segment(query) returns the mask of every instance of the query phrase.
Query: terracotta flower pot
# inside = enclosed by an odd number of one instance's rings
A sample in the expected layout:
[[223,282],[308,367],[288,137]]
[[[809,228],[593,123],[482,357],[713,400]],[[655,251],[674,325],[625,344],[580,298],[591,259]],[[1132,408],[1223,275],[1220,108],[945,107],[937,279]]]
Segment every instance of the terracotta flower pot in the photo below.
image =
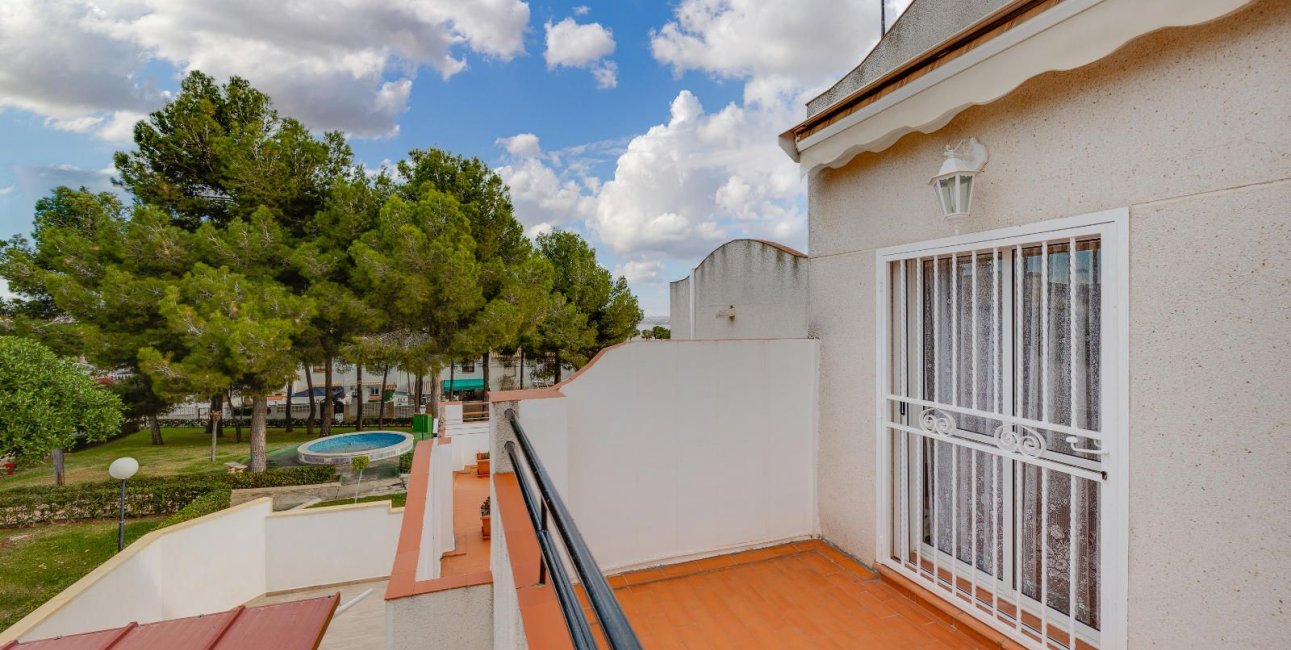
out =
[[487,477],[490,473],[490,459],[486,458],[477,460],[477,477]]
[[491,539],[491,516],[482,516],[481,518],[483,539]]

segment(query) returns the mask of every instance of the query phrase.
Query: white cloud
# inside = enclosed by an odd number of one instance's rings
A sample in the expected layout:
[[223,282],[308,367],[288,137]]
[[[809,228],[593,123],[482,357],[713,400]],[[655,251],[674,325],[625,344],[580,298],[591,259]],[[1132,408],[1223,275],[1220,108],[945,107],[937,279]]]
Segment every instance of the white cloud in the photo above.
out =
[[590,7],[584,5],[580,5],[573,8],[572,12],[575,16],[579,16],[579,17],[587,15],[590,11]]
[[598,23],[580,24],[568,17],[555,24],[549,21],[545,24],[546,46],[544,57],[549,69],[561,67],[581,68],[591,70],[599,88],[614,88],[617,84],[617,65],[606,58],[614,53],[616,44],[611,31]]
[[612,272],[615,277],[622,276],[626,278],[629,283],[656,283],[661,281],[660,276],[664,269],[662,261],[655,259],[644,259],[628,261],[616,267]]
[[[720,78],[745,80],[745,101],[770,101],[778,96],[795,94],[806,88],[820,89],[858,63],[878,39],[879,5],[872,0],[798,0],[794,2],[767,2],[759,0],[683,0],[676,7],[673,19],[651,34],[651,51],[657,60],[672,67],[677,75],[690,70],[705,72]],[[890,22],[911,0],[895,0],[889,3]]]
[[54,0],[38,3],[21,0],[0,0],[0,106],[25,109],[47,117],[54,128],[89,131],[108,139],[127,139],[134,119],[161,104],[166,96],[140,75],[149,61],[164,61],[181,70],[200,69],[221,79],[237,73],[274,97],[280,109],[316,128],[338,128],[359,136],[393,135],[397,119],[407,108],[412,84],[420,68],[427,66],[445,79],[466,69],[466,51],[505,60],[524,53],[523,37],[529,21],[529,4],[515,0],[482,0],[468,4],[446,0],[317,0],[307,3],[267,3],[256,0],[177,2],[162,0]]
[[593,76],[597,83],[597,87],[601,89],[607,89],[617,87],[617,64],[613,61],[604,61],[594,66],[591,70]]
[[559,154],[546,154],[542,151],[538,137],[533,134],[527,133],[496,140],[508,153],[508,163],[495,170],[509,187],[516,215],[532,238],[555,227],[585,219],[592,212],[592,198],[584,194],[584,187],[566,170],[560,175],[549,162],[560,158]]
[[[643,263],[665,258],[692,260],[728,238],[744,236],[770,237],[800,246],[805,224],[803,184],[796,168],[777,147],[773,134],[791,114],[787,107],[749,109],[733,104],[708,114],[693,94],[683,90],[672,102],[668,120],[629,140],[625,149],[609,143],[548,153],[542,151],[532,133],[499,139],[498,144],[507,150],[506,163],[496,170],[511,188],[517,216],[528,229],[577,226],[594,235],[609,253]],[[592,172],[608,154],[614,162],[613,174],[600,183]]]
[[535,134],[529,133],[524,133],[509,137],[496,139],[496,143],[502,146],[512,157],[521,158],[527,158],[539,155],[541,151],[539,139]]
[[13,185],[9,185],[11,186],[0,187],[0,196],[4,196],[10,194],[14,192],[17,187]]

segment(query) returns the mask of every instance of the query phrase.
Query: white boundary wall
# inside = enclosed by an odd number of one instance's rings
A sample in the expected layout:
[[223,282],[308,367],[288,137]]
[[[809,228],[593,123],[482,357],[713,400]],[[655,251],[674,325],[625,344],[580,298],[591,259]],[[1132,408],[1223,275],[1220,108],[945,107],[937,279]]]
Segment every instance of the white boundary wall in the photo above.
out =
[[614,571],[815,535],[818,530],[815,502],[815,425],[817,342],[809,339],[754,340],[661,341],[631,342],[607,350],[590,366],[560,389],[565,397],[496,403],[491,416],[495,426],[507,426],[501,413],[516,405],[520,420],[603,570]]
[[387,503],[371,503],[274,513],[270,498],[264,498],[147,534],[1,634],[0,645],[16,638],[31,640],[121,626],[133,621],[143,623],[224,611],[270,592],[387,577],[392,565],[403,509],[391,509]]
[[439,434],[452,438],[453,471],[460,470],[469,465],[475,465],[475,453],[489,451],[489,421],[463,422],[463,405],[459,402],[445,402],[439,406]]

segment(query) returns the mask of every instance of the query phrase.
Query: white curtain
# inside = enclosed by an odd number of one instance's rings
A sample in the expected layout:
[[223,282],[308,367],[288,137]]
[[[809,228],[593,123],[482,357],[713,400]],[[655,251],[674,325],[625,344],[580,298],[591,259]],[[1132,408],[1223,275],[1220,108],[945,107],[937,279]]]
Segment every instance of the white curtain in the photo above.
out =
[[[922,310],[923,396],[931,401],[999,413],[1012,398],[1014,415],[1093,430],[1099,430],[1100,249],[1098,240],[1078,241],[1074,257],[1066,240],[1022,249],[1021,278],[1004,252],[982,251],[919,261],[923,286],[915,287]],[[1076,540],[1076,619],[1097,628],[1098,560],[1098,484],[1060,471],[1047,470],[1047,495],[1042,501],[1042,469],[946,442],[923,442],[923,541],[994,577],[1012,574],[1028,597],[1039,600],[1042,557],[1047,570],[1048,606],[1061,613],[1070,612],[1069,574],[1072,540]],[[956,427],[962,432],[991,436],[1001,420],[955,414]],[[1041,430],[1051,459],[1094,457],[1072,451],[1063,434]],[[1004,511],[1005,495],[1019,490],[1013,501],[1021,509],[1021,531],[1007,537],[1015,513]],[[1020,319],[1021,359],[1017,358],[1017,340],[1006,337]],[[1012,386],[1004,386],[1005,368],[1020,371]],[[1042,503],[1047,503],[1047,528],[1042,532]],[[1018,554],[1021,566],[1008,572]]]

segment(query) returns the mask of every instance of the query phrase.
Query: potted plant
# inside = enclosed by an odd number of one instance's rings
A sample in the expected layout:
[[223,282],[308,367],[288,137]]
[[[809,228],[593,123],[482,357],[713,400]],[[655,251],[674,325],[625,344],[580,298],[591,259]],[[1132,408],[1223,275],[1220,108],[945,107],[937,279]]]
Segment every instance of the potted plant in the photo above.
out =
[[490,452],[480,452],[476,454],[477,466],[477,476],[482,477],[487,477],[490,473]]
[[486,497],[480,507],[481,520],[483,539],[491,539],[491,497]]

